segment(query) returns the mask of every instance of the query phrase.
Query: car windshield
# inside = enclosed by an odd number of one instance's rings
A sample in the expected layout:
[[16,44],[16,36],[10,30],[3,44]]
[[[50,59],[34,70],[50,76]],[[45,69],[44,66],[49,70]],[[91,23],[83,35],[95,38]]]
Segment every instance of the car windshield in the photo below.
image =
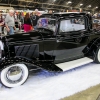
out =
[[41,28],[45,28],[51,30],[55,32],[55,28],[56,20],[52,18],[40,18],[38,21],[38,25],[37,23],[38,26],[36,27]]

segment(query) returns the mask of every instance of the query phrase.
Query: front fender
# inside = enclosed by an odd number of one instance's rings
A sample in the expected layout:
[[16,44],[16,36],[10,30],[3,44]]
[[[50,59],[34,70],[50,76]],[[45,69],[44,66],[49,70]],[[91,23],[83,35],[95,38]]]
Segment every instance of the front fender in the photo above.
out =
[[[54,63],[52,63],[51,61],[50,62],[47,62],[47,61],[42,61],[42,62],[37,60],[31,60],[31,59],[27,59],[27,58],[21,57],[19,56],[19,57],[5,58],[5,59],[1,60],[1,62],[0,62],[0,70],[1,70],[7,67],[8,66],[13,64],[16,64],[16,63],[24,63],[25,65],[32,65],[32,66],[28,66],[28,68],[29,70],[33,70],[33,69],[43,69],[43,70],[56,71],[57,72],[63,71],[55,65],[54,65]],[[33,66],[33,67],[32,67]]]
[[7,66],[12,64],[21,62],[22,64],[22,62],[28,64],[26,63],[30,63],[34,64],[34,61],[31,60],[26,58],[20,57],[13,57],[9,58],[5,58],[0,61],[0,70],[1,70]]

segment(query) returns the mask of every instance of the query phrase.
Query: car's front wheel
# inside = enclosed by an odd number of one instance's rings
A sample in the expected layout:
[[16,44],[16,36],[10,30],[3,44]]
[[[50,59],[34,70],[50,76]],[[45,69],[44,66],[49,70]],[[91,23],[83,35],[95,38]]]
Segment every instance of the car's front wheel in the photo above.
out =
[[29,73],[27,66],[24,64],[15,64],[11,65],[3,69],[2,68],[1,75],[1,81],[4,86],[9,87],[15,87],[21,85],[27,80]]
[[100,63],[100,48],[99,46],[95,53],[95,61],[96,63]]

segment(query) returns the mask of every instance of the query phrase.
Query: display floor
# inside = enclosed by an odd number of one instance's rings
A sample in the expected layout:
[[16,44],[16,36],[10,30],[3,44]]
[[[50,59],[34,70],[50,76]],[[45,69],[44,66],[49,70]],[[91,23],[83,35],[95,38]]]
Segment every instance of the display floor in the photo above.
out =
[[94,86],[81,92],[80,92],[68,97],[66,97],[60,100],[100,100],[100,84],[95,86]]
[[100,64],[97,64],[91,63],[86,65],[85,65],[75,69],[70,70],[65,72],[59,73],[52,73],[44,71],[43,70],[35,72],[31,72],[30,76],[26,82],[26,83],[21,86],[14,88],[8,89],[10,88],[6,88],[1,85],[0,90],[0,100],[57,100],[61,99],[65,97],[67,97],[74,94],[86,89],[92,86],[94,86],[100,83]]

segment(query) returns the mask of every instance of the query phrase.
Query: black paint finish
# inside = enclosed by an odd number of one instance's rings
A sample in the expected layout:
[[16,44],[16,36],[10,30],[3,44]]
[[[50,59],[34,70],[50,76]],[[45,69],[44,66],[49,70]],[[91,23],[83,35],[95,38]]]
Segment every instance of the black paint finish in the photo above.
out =
[[[91,16],[87,14],[83,13],[68,13],[64,14],[52,14],[54,15],[49,14],[45,14],[40,17],[43,18],[47,18],[47,17],[55,19],[56,21],[55,25],[56,29],[54,32],[48,29],[42,28],[37,29],[36,31],[32,31],[27,33],[19,33],[12,35],[6,36],[2,38],[2,42],[4,43],[4,52],[3,57],[5,57],[1,62],[0,64],[2,65],[0,69],[4,68],[3,67],[13,63],[16,62],[16,57],[21,59],[24,58],[24,60],[18,60],[18,62],[30,63],[40,67],[41,68],[52,71],[61,71],[55,64],[72,60],[86,56],[91,57],[91,55],[93,59],[93,53],[95,50],[97,45],[100,45],[100,32],[93,30],[92,29],[92,25]],[[80,16],[84,17],[85,23],[85,29],[83,30],[68,32],[66,32],[62,34],[61,35],[59,31],[60,21],[62,20],[70,18],[73,18],[82,17]],[[7,61],[10,59],[14,59],[13,61],[9,63]],[[6,62],[8,63],[6,64],[3,64]],[[3,60],[6,59],[8,60]]]

